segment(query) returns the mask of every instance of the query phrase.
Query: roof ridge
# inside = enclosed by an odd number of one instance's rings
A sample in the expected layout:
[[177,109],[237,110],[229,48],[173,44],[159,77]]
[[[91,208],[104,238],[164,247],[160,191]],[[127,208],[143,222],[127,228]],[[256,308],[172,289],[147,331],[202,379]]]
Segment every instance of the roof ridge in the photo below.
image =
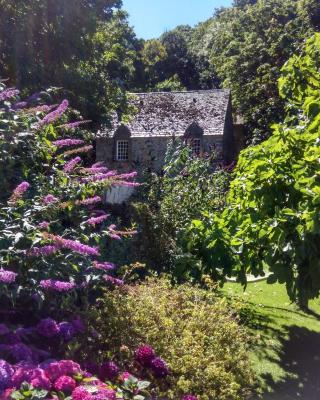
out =
[[143,95],[162,94],[182,94],[197,93],[224,92],[231,92],[231,89],[202,89],[198,90],[180,91],[162,91],[142,92],[128,92],[128,94],[137,95]]

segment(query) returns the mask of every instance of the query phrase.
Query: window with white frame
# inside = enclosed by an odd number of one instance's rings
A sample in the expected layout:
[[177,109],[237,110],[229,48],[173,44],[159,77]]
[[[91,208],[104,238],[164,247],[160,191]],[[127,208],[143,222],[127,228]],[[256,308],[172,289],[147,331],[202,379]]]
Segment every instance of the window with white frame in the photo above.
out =
[[119,161],[127,161],[129,158],[129,141],[127,140],[119,140],[117,141],[116,152],[116,159]]
[[200,155],[201,151],[201,139],[196,139],[196,138],[192,140],[192,151],[193,155],[198,155],[196,156]]

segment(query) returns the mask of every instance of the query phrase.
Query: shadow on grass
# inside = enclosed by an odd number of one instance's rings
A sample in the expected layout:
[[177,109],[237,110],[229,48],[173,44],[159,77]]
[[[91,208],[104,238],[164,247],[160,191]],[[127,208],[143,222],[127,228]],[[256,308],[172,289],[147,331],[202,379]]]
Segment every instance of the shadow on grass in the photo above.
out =
[[294,326],[286,326],[287,335],[286,338],[280,338],[281,349],[278,355],[280,359],[276,360],[269,360],[276,363],[287,373],[293,375],[280,382],[273,382],[272,377],[267,375],[263,377],[273,392],[269,394],[264,395],[263,400],[291,400],[295,399],[308,400],[320,400],[320,333],[302,327]]
[[[284,325],[278,328],[274,323],[274,318],[258,311],[250,305],[244,312],[242,316],[244,324],[259,335],[259,339],[254,345],[254,351],[260,360],[267,360],[271,363],[276,365],[284,371],[286,377],[281,381],[275,382],[271,374],[263,374],[261,377],[265,384],[272,392],[263,395],[263,400],[320,400],[320,333],[311,330],[306,328],[293,325]],[[279,310],[296,313],[308,319],[311,316],[298,311],[296,312],[279,308]],[[270,352],[270,340],[274,339],[279,345]],[[277,307],[264,307],[277,310]],[[313,318],[317,319],[318,315]]]

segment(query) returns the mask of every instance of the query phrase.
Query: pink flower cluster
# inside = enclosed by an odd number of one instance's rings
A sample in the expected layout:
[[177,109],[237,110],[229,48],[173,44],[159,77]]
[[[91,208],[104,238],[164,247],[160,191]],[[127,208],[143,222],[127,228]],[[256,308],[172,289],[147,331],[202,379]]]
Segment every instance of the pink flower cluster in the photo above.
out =
[[5,270],[1,268],[0,271],[0,283],[9,284],[14,283],[18,274],[11,271]]
[[79,139],[75,139],[65,138],[67,139],[63,139],[52,142],[52,144],[56,147],[65,147],[77,145],[80,145],[84,144],[84,141]]
[[13,192],[10,198],[9,203],[15,204],[19,199],[21,199],[24,193],[29,189],[30,185],[28,182],[23,182],[17,186]]
[[68,292],[74,290],[77,286],[76,284],[71,282],[67,282],[50,279],[46,280],[44,280],[40,281],[40,287],[47,290],[50,290],[58,292]]
[[136,361],[138,361],[143,367],[150,368],[154,376],[158,378],[162,378],[166,377],[169,373],[169,369],[165,361],[161,358],[156,356],[156,354],[154,350],[151,346],[147,345],[142,345],[136,350],[135,355]]
[[81,200],[77,200],[76,203],[78,205],[93,205],[102,202],[102,200],[100,196],[95,196],[93,197]]
[[82,255],[93,256],[99,256],[100,254],[98,248],[89,246],[81,243],[77,241],[66,239],[60,236],[51,235],[47,235],[48,239],[53,241],[54,243],[62,248],[68,249]]
[[74,158],[65,164],[63,170],[68,173],[72,172],[78,163],[79,164],[81,162],[81,158],[80,157],[76,157]]
[[16,89],[12,88],[10,88],[3,90],[0,94],[0,101],[4,101],[11,98],[19,95],[20,91]]
[[43,204],[48,205],[50,205],[55,203],[59,201],[60,200],[51,194],[49,194],[45,196],[42,200]]
[[102,223],[109,218],[110,215],[106,214],[107,215],[103,215],[96,217],[92,217],[85,222],[88,224],[94,226],[98,225]]
[[91,122],[91,120],[79,120],[81,121],[77,121],[61,125],[58,128],[70,130],[74,129],[82,125],[87,124]]
[[[110,400],[123,399],[124,397],[118,395],[122,392],[117,393],[116,388],[131,378],[134,383],[134,395],[138,396],[140,392],[139,387],[139,380],[127,371],[120,373],[119,367],[112,361],[109,361],[96,368],[99,377],[95,377],[89,372],[83,370],[79,364],[71,360],[64,360],[58,361],[52,360],[48,360],[38,364],[27,362],[22,362],[12,365],[4,360],[0,360],[0,390],[2,390],[2,395],[1,399],[9,400],[12,392],[16,390],[20,390],[22,383],[30,384],[32,389],[46,390],[48,393],[46,398],[56,398],[49,396],[53,396],[58,392],[62,392],[64,396],[70,396],[74,400]],[[103,380],[114,381],[112,385],[103,382]]]

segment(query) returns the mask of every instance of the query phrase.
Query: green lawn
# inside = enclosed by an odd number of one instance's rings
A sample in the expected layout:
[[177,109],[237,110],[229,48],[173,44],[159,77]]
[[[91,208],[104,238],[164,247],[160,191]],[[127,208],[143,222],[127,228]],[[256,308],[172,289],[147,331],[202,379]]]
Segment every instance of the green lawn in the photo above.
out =
[[237,283],[228,283],[224,288],[224,292],[232,296],[239,296],[250,305],[249,310],[245,315],[251,330],[258,337],[257,342],[252,344],[252,357],[254,368],[259,378],[264,400],[290,400],[288,399],[320,400],[320,299],[311,302],[310,307],[314,314],[310,315],[299,310],[288,298],[284,286],[279,284],[269,285],[265,282],[250,283],[245,293]]

